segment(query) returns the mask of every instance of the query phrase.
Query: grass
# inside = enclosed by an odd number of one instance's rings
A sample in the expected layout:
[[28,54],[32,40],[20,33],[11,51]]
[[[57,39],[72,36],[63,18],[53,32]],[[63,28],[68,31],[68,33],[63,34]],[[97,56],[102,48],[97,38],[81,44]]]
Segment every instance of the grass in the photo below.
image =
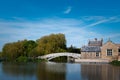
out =
[[116,66],[120,66],[120,61],[116,60],[113,61],[109,63]]

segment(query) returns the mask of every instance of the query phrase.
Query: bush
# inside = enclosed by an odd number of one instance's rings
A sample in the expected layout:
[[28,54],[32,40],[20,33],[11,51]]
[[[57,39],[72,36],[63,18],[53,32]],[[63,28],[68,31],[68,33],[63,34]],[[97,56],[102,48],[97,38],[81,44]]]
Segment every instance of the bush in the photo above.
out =
[[120,61],[116,60],[115,60],[111,62],[110,63],[110,64],[118,66],[120,66]]
[[25,56],[21,56],[17,58],[16,61],[19,62],[24,62],[24,63],[28,62],[28,58]]

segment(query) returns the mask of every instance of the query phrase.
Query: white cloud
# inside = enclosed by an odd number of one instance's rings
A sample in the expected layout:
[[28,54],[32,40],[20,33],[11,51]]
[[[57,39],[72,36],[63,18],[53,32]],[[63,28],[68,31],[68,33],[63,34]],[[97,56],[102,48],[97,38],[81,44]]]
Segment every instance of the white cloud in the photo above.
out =
[[[91,39],[96,37],[99,38],[104,38],[105,34],[104,35],[99,33],[98,34],[96,29],[96,31],[91,31],[87,28],[89,27],[92,28],[92,27],[106,22],[110,22],[116,19],[117,18],[112,17],[110,18],[105,19],[89,24],[91,25],[87,25],[87,22],[83,20],[79,19],[57,18],[46,19],[42,20],[32,21],[26,20],[22,21],[16,20],[17,21],[12,21],[8,22],[10,21],[1,20],[0,23],[0,38],[1,36],[0,41],[0,47],[3,46],[3,43],[17,41],[17,40],[30,39],[34,40],[38,39],[43,36],[48,35],[52,33],[64,33],[66,37],[67,42],[67,46],[74,45],[72,46],[80,47],[85,44],[87,43],[88,39]],[[116,37],[120,35],[118,34],[114,34],[116,35],[112,35],[112,37]],[[83,24],[86,27],[84,28],[83,29]]]
[[69,6],[64,12],[64,14],[69,14],[71,12],[72,8],[72,7]]
[[[91,27],[104,23],[109,22],[118,21],[118,18],[120,20],[117,16],[112,16],[114,17],[106,18],[102,19],[95,22],[87,25],[83,27],[86,28]],[[99,18],[96,19],[95,17],[93,18],[92,17],[92,21],[94,19],[97,20]],[[101,18],[102,18],[102,17],[101,16]],[[89,19],[89,18],[88,17],[88,19]],[[120,21],[119,20],[119,22],[120,22]]]
[[[13,22],[15,21],[11,22],[7,21],[0,22],[0,26],[3,26],[1,27],[0,28],[0,35],[3,36],[3,35],[6,36],[2,38],[1,42],[5,43],[5,41],[10,42],[20,40],[27,39],[31,39],[35,40],[40,38],[41,37],[45,35],[48,35],[52,33],[64,33],[66,35],[67,43],[68,46],[73,45],[77,47],[80,47],[82,40],[84,40],[84,39],[87,35],[90,36],[88,31],[81,29],[81,27],[80,26],[84,24],[81,20],[73,19],[58,18],[54,18],[52,19],[47,19],[36,21],[30,21],[18,22],[20,21]],[[9,36],[9,40],[8,38]]]

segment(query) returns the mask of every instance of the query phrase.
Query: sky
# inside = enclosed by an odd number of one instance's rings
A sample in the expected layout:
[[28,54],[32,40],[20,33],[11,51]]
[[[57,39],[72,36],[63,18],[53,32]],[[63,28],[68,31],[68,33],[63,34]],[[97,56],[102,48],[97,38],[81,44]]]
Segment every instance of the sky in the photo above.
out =
[[61,33],[65,34],[66,39],[67,41],[67,45],[68,47],[72,45],[79,48],[84,45],[87,45],[87,42],[92,39],[96,38],[100,39],[103,38],[104,42],[105,43],[109,38],[115,43],[120,43],[120,0],[0,0],[0,52],[5,44],[11,42],[15,42],[19,40],[25,40],[23,39],[31,40],[35,40],[39,39],[43,36],[48,35],[54,33],[54,34]]

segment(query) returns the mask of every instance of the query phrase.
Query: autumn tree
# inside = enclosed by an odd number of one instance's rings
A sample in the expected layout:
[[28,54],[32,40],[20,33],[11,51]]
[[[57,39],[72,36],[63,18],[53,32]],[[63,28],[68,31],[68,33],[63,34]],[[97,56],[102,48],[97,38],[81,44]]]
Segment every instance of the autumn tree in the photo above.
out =
[[24,40],[22,41],[21,41],[10,43],[5,44],[2,51],[3,51],[3,57],[7,59],[8,60],[14,60],[19,57],[21,56],[25,56],[29,55],[30,51],[32,51],[33,48],[36,47],[36,43],[33,41],[32,40],[28,41],[29,40]]
[[19,41],[17,42],[9,43],[5,44],[2,51],[3,51],[3,57],[4,57],[8,60],[13,60],[19,56],[22,55],[24,55],[23,51],[24,53],[24,49],[23,45],[25,41]]
[[2,52],[0,52],[0,60],[2,57]]
[[17,59],[17,60],[22,61],[19,59],[27,57],[34,57],[47,54],[51,53],[64,52],[66,51],[66,42],[65,35],[63,34],[50,34],[52,35],[44,36],[36,41],[36,42],[32,40],[24,40],[10,43],[6,43],[3,47],[2,52],[2,57],[6,59],[7,60],[13,61]]
[[58,33],[60,34],[53,34],[46,36],[43,37],[37,40],[38,46],[37,45],[37,50],[40,56],[41,55],[52,53],[63,52],[66,50],[66,41],[65,36],[66,35],[62,34]]

